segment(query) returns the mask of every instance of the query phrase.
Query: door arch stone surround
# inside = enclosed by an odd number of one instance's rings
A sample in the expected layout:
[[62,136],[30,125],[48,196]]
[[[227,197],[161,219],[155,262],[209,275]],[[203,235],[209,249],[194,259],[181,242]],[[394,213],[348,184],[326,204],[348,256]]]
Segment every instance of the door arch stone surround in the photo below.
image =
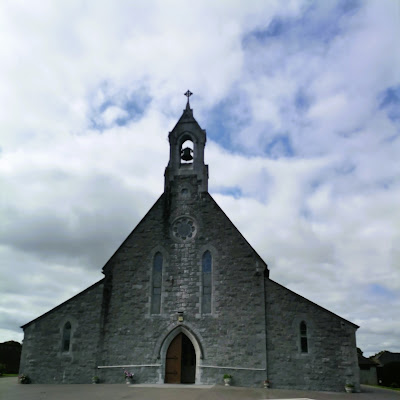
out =
[[186,325],[180,324],[173,327],[161,336],[156,346],[156,357],[160,363],[159,376],[158,383],[164,383],[165,378],[166,358],[167,352],[170,345],[173,340],[178,334],[182,333],[186,335],[191,342],[194,348],[196,355],[196,363],[195,380],[195,384],[201,383],[201,369],[200,367],[201,361],[204,357],[204,353],[203,348],[201,344],[202,340],[199,334],[194,332],[194,330]]

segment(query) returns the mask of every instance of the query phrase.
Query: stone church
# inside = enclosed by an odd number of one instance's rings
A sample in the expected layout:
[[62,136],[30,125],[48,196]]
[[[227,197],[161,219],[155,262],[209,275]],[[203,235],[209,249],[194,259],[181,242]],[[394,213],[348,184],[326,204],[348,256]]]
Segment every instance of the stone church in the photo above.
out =
[[185,383],[208,384],[222,383],[223,374],[232,374],[232,384],[239,386],[260,386],[267,378],[272,388],[308,389],[334,391],[343,391],[345,383],[353,383],[358,390],[359,382],[355,334],[358,326],[323,308],[270,279],[267,265],[238,230],[208,192],[208,165],[203,161],[207,134],[194,119],[188,95],[187,105],[175,127],[169,134],[170,156],[165,172],[165,190],[140,222],[103,267],[104,278],[77,295],[23,326],[24,336],[20,372],[29,375],[33,383],[90,383],[93,376],[98,376],[103,383],[124,383],[123,369],[134,373],[134,383]]

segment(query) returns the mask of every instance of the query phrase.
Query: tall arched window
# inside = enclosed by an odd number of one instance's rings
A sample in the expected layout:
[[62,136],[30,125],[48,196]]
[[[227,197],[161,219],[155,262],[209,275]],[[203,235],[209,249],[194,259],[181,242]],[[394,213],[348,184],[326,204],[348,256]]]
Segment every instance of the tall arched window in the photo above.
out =
[[154,257],[153,264],[152,287],[151,310],[151,314],[160,314],[161,304],[162,277],[162,273],[163,257],[161,253],[157,252]]
[[212,285],[212,257],[211,252],[207,250],[203,255],[202,260],[202,313],[211,313],[211,307]]
[[301,352],[304,353],[308,353],[308,343],[307,330],[307,326],[305,322],[303,320],[300,324],[300,338]]
[[70,351],[71,339],[71,324],[69,321],[64,324],[62,338],[62,351],[64,352],[68,352]]

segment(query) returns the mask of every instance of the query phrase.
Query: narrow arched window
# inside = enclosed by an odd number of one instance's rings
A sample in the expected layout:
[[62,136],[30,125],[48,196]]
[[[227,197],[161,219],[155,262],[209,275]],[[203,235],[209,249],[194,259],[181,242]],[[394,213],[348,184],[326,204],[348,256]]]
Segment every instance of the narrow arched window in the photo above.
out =
[[202,313],[211,313],[211,307],[212,285],[212,256],[210,251],[206,251],[203,255],[202,260]]
[[304,353],[308,353],[308,343],[307,330],[307,326],[305,322],[303,320],[300,324],[300,340],[301,352]]
[[151,310],[151,314],[160,314],[161,304],[162,277],[163,258],[161,253],[157,252],[154,257],[153,263],[152,286]]
[[63,329],[62,340],[62,351],[64,352],[68,352],[70,351],[71,339],[71,324],[70,322],[66,322],[64,325]]

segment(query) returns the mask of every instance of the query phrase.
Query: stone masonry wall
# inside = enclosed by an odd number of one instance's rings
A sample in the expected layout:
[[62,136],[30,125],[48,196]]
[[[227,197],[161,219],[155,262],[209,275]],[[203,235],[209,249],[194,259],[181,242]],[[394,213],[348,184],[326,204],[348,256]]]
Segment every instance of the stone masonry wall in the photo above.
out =
[[[359,390],[359,372],[357,358],[355,338],[356,326],[268,279],[266,283],[267,303],[267,340],[268,352],[267,356],[268,368],[268,377],[273,388],[292,388],[331,391],[344,391],[344,383],[354,383]],[[308,347],[308,353],[302,353],[300,345],[300,321],[305,321],[307,325]]]
[[[165,358],[162,352],[163,341],[173,329],[181,326],[192,333],[203,350],[203,359],[197,359],[198,370],[195,378],[197,383],[211,383],[222,382],[223,373],[232,373],[237,385],[258,385],[265,377],[265,361],[266,357],[264,283],[262,274],[256,274],[256,265],[263,263],[254,251],[217,205],[208,193],[198,193],[196,179],[182,177],[173,187],[170,193],[164,194],[123,244],[104,270],[111,289],[105,324],[102,367],[121,366],[121,368],[103,368],[99,370],[102,379],[111,382],[120,382],[122,376],[122,365],[132,365],[128,368],[136,374],[135,382],[164,382]],[[201,311],[201,265],[202,255],[208,249],[213,256],[212,313],[204,315]],[[159,315],[150,315],[152,270],[153,256],[158,251],[162,252],[164,261],[161,311]],[[190,216],[196,222],[197,234],[192,241],[180,242],[171,238],[171,226],[178,216]],[[183,312],[184,320],[181,324],[177,320],[177,311]]]
[[[164,383],[166,356],[169,345],[177,334],[183,333],[192,341],[196,355],[196,383],[221,383],[224,373],[232,374],[235,386],[261,386],[261,382],[268,377],[272,383],[272,387],[329,390],[342,390],[345,383],[350,381],[358,385],[358,370],[355,339],[355,326],[277,284],[269,279],[266,265],[207,192],[208,168],[204,163],[204,150],[206,134],[195,121],[188,102],[184,113],[169,136],[170,146],[170,159],[165,174],[165,191],[146,215],[103,268],[105,278],[80,294],[26,325],[20,372],[29,375],[34,383],[88,383],[95,374],[103,382],[124,383],[124,368],[135,373],[135,383]],[[202,257],[207,250],[212,255],[211,293],[211,312],[202,311]],[[163,255],[160,314],[151,314],[154,257],[158,252]],[[67,320],[72,324],[71,352],[62,352],[62,329]],[[300,352],[300,321],[307,322],[309,350],[307,354]],[[192,141],[193,147],[193,163],[183,162],[181,154],[184,141]]]
[[[24,338],[21,359],[20,372],[28,375],[34,383],[90,383],[93,376],[97,374],[96,364],[96,357],[100,326],[100,314],[103,289],[102,280],[66,302],[28,324],[24,329]],[[69,320],[72,326],[70,352],[62,352],[62,333],[64,325]]]

